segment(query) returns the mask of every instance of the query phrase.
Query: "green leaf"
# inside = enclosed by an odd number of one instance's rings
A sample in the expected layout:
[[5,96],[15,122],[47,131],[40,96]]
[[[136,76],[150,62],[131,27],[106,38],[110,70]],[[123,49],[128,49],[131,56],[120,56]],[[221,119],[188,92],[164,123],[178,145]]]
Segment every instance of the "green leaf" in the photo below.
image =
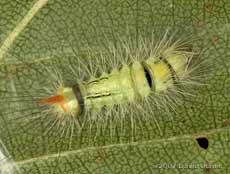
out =
[[[226,174],[230,172],[230,133],[229,128],[230,120],[230,53],[229,49],[230,29],[230,2],[226,0],[209,1],[205,0],[105,0],[47,0],[24,0],[18,1],[0,0],[0,60],[1,64],[0,73],[0,94],[1,98],[0,121],[0,138],[15,162],[20,168],[19,173],[41,174],[56,173],[93,173],[98,174],[119,173],[141,173],[145,174],[164,173],[222,173]],[[153,33],[157,35],[164,34],[167,29],[180,31],[183,36],[199,38],[193,42],[198,47],[205,50],[201,57],[206,60],[211,71],[204,76],[204,81],[207,85],[196,88],[196,97],[184,97],[183,104],[176,108],[177,113],[165,113],[157,114],[155,119],[144,121],[137,125],[134,137],[130,124],[125,123],[125,130],[117,129],[117,133],[110,138],[109,128],[99,134],[85,130],[79,135],[73,135],[71,145],[68,137],[58,137],[59,142],[54,141],[58,138],[44,134],[44,128],[38,123],[37,127],[27,126],[29,118],[19,121],[15,120],[23,111],[15,112],[16,108],[20,110],[21,105],[17,102],[10,102],[6,90],[15,92],[15,99],[19,89],[25,93],[32,81],[39,81],[38,77],[26,75],[28,68],[22,66],[19,72],[15,66],[19,59],[34,62],[42,60],[49,60],[61,65],[68,61],[73,48],[83,55],[85,49],[89,47],[95,49],[106,46],[109,41],[116,42],[121,38],[131,37],[138,40],[139,36],[148,37]],[[202,141],[208,141],[208,147],[205,148],[198,144]],[[0,172],[4,166],[0,161]],[[33,114],[26,110],[27,115]],[[200,137],[204,139],[196,139]]]

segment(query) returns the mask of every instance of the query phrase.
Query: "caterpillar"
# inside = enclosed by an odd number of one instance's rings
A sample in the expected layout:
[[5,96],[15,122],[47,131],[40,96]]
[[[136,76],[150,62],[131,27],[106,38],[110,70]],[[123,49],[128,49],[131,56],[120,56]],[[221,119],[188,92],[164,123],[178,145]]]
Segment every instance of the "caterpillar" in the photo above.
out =
[[79,53],[72,47],[72,54],[66,55],[66,59],[60,58],[51,59],[47,61],[36,61],[32,62],[24,61],[14,65],[14,71],[12,76],[14,83],[14,88],[10,91],[5,89],[6,99],[12,100],[13,106],[5,106],[7,111],[4,115],[10,115],[13,121],[23,120],[23,124],[28,125],[36,129],[41,123],[45,134],[52,133],[62,136],[66,130],[72,137],[75,130],[79,133],[84,129],[88,129],[97,128],[96,132],[101,130],[112,129],[118,125],[122,128],[129,122],[131,125],[131,129],[135,129],[135,120],[147,119],[153,119],[157,126],[160,132],[162,130],[154,116],[157,110],[163,110],[169,113],[169,109],[174,109],[181,101],[181,97],[191,94],[187,91],[198,83],[197,73],[200,66],[199,59],[196,52],[192,48],[191,40],[175,39],[175,36],[168,36],[167,32],[159,41],[155,41],[152,36],[150,39],[139,39],[139,43],[137,44],[130,40],[126,41],[122,40],[116,45],[109,43],[106,49],[95,50],[88,47],[84,53]]
[[91,79],[87,81],[80,81],[69,87],[65,86],[57,89],[56,95],[47,98],[43,98],[40,102],[48,104],[54,107],[53,109],[57,112],[59,117],[65,113],[72,117],[76,117],[84,112],[88,110],[100,109],[104,107],[111,107],[115,105],[121,105],[125,103],[129,103],[140,100],[143,100],[153,93],[160,93],[175,85],[180,79],[184,79],[188,72],[188,67],[192,53],[187,51],[179,51],[173,48],[167,48],[159,54],[151,57],[142,62],[136,61],[132,62],[130,65],[124,64],[120,70],[114,68],[109,74],[105,73],[98,78]]

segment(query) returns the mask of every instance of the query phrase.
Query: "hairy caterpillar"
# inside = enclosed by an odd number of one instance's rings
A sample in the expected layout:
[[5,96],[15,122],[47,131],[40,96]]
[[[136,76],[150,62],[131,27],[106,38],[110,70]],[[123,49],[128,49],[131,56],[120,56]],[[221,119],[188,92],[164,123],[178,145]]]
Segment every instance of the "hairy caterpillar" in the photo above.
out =
[[134,45],[132,41],[120,41],[120,44],[115,45],[111,45],[104,49],[97,51],[89,49],[83,54],[79,54],[73,49],[74,55],[66,55],[66,59],[58,59],[46,61],[24,62],[17,64],[13,74],[15,88],[11,91],[5,90],[5,94],[10,94],[6,98],[12,101],[13,106],[4,106],[9,107],[7,115],[10,114],[13,120],[23,120],[24,125],[29,125],[35,128],[42,123],[46,133],[54,133],[54,134],[67,132],[72,136],[74,131],[81,132],[81,130],[96,127],[96,131],[109,128],[112,129],[118,125],[121,127],[125,127],[126,122],[130,122],[132,129],[135,129],[135,120],[144,119],[153,119],[160,132],[161,129],[154,117],[156,109],[162,109],[168,112],[169,108],[174,109],[176,105],[180,103],[180,96],[189,95],[188,89],[194,84],[198,83],[196,80],[197,76],[193,74],[200,65],[196,62],[195,53],[191,47],[192,42],[169,37],[167,32],[157,43],[152,38],[149,40],[140,39],[138,45]]
[[91,79],[87,81],[81,81],[69,87],[65,86],[57,89],[56,95],[47,98],[43,98],[40,102],[48,104],[55,107],[53,109],[57,112],[59,117],[65,113],[72,117],[76,117],[84,112],[93,109],[100,109],[104,107],[111,107],[115,105],[134,102],[134,101],[143,100],[153,93],[159,93],[168,89],[169,88],[174,86],[180,79],[184,79],[188,72],[188,67],[191,60],[191,52],[184,50],[179,51],[172,47],[168,47],[158,55],[153,55],[144,61],[143,62],[135,61],[131,65],[124,64],[120,69],[114,68],[109,74],[103,73],[99,78]]

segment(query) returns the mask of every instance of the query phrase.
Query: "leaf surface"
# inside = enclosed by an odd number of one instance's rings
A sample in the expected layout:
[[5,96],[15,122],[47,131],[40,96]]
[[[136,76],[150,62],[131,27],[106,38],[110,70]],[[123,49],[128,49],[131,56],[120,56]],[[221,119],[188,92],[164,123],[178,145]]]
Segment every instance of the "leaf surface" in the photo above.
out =
[[[46,1],[42,0],[32,1],[24,0],[20,1],[0,0],[0,50],[1,72],[0,93],[1,99],[5,104],[0,111],[0,137],[15,162],[21,169],[19,173],[41,174],[85,173],[105,174],[112,173],[141,173],[145,174],[162,173],[229,173],[230,141],[229,121],[230,117],[230,53],[229,49],[230,29],[230,2],[226,0],[203,1],[197,0],[168,0],[164,1],[156,0],[73,0],[69,1],[57,0]],[[117,130],[118,134],[110,137],[109,130],[97,135],[85,129],[81,135],[74,135],[72,145],[69,149],[69,137],[63,137],[61,142],[54,143],[55,138],[43,134],[43,128],[26,127],[26,120],[22,118],[21,122],[12,121],[19,113],[7,111],[4,106],[9,105],[16,108],[20,108],[17,102],[8,103],[9,100],[3,91],[9,89],[17,93],[18,88],[17,83],[19,79],[24,85],[31,84],[31,80],[40,80],[36,77],[15,75],[13,65],[19,57],[32,62],[46,59],[64,63],[68,59],[72,49],[83,50],[88,47],[92,48],[105,47],[109,40],[115,42],[120,38],[131,36],[138,39],[139,36],[148,37],[153,33],[157,35],[164,33],[166,29],[183,31],[180,35],[191,36],[199,39],[194,41],[196,45],[205,49],[203,56],[208,61],[211,70],[203,80],[209,85],[198,87],[195,97],[186,97],[181,105],[177,107],[178,112],[168,114],[162,113],[157,115],[156,119],[161,131],[160,131],[154,120],[144,121],[137,127],[134,141],[132,141],[132,134],[129,123],[124,130]],[[198,145],[197,137],[205,137],[208,142],[208,148],[204,149]]]

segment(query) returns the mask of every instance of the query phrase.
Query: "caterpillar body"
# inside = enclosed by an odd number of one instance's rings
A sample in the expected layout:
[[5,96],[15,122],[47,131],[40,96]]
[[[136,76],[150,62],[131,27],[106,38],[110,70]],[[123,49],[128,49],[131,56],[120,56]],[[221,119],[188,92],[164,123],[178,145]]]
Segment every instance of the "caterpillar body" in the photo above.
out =
[[125,65],[119,70],[115,68],[109,75],[105,73],[100,77],[92,80],[79,82],[71,87],[62,87],[58,89],[56,95],[41,100],[43,103],[52,104],[58,113],[67,112],[74,117],[77,116],[86,110],[99,109],[105,106],[110,107],[117,104],[123,104],[129,102],[133,102],[136,100],[142,100],[153,93],[159,93],[168,89],[177,83],[177,80],[182,79],[188,70],[188,66],[191,59],[191,52],[177,52],[177,50],[166,49],[159,57],[149,57],[146,61],[140,62],[136,61],[129,65]]
[[67,132],[72,137],[76,129],[80,134],[82,130],[95,129],[99,130],[114,129],[118,124],[122,130],[129,122],[133,130],[135,126],[135,121],[141,122],[142,119],[147,120],[154,120],[157,130],[162,131],[155,117],[157,109],[166,111],[168,112],[171,107],[174,111],[176,105],[180,103],[181,97],[189,94],[188,89],[198,83],[197,76],[194,72],[198,72],[200,65],[195,52],[192,47],[191,41],[176,39],[174,37],[169,37],[167,32],[158,42],[154,42],[153,38],[148,40],[140,39],[138,46],[131,42],[122,41],[116,46],[110,43],[108,48],[100,50],[96,52],[90,49],[82,56],[72,49],[74,56],[67,57],[66,59],[54,60],[29,62],[25,61],[14,67],[13,77],[15,87],[10,93],[7,89],[5,93],[10,95],[7,98],[14,104],[8,106],[3,102],[4,106],[2,110],[11,111],[3,115],[10,115],[7,119],[12,118],[13,122],[22,120],[23,125],[28,125],[36,128],[42,124],[42,132],[55,134]]

